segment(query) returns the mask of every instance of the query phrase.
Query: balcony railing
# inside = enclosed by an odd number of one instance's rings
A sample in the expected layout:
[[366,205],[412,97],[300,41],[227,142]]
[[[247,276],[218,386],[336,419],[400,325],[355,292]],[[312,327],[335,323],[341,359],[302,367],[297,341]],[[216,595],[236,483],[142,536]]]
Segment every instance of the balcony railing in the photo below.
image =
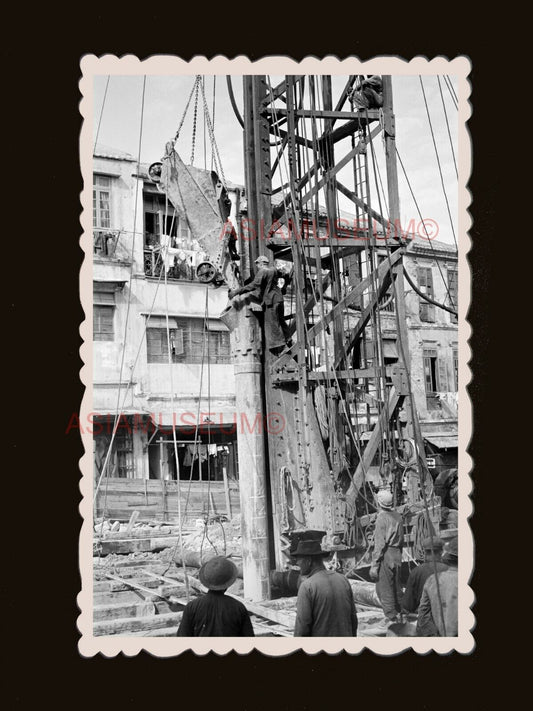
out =
[[146,276],[160,278],[163,268],[167,269],[166,278],[170,280],[191,281],[198,281],[196,274],[196,268],[192,263],[190,257],[182,259],[176,256],[172,256],[166,260],[166,265],[158,246],[144,248],[144,272]]
[[110,258],[115,257],[117,244],[119,238],[120,232],[102,229],[95,229],[93,232],[93,254],[97,256]]

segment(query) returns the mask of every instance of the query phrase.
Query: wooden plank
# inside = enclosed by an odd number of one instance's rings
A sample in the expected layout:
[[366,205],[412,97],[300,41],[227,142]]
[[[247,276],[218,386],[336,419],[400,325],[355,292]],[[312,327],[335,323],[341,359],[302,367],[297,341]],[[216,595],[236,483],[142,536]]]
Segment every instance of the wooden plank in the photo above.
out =
[[136,632],[147,632],[151,630],[173,627],[177,627],[181,621],[183,613],[179,612],[176,613],[169,613],[143,617],[118,619],[98,622],[93,625],[93,632],[94,636],[104,636],[124,634],[128,634]]
[[133,617],[143,617],[150,616],[155,614],[155,606],[153,602],[147,601],[141,601],[137,600],[137,602],[120,602],[96,605],[93,608],[93,621],[100,621],[116,619],[121,619]]
[[296,612],[292,613],[282,610],[271,609],[263,606],[259,603],[253,603],[241,597],[234,595],[229,595],[243,604],[250,613],[285,626],[289,630],[293,630],[296,616]]

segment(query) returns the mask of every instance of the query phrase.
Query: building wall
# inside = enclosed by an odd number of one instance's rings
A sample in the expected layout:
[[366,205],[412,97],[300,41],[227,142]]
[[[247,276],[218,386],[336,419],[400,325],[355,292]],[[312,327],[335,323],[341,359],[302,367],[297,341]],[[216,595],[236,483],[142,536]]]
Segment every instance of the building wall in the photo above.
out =
[[[165,425],[172,424],[172,411],[178,419],[187,414],[189,427],[192,423],[190,413],[197,414],[199,397],[201,413],[213,413],[210,419],[217,423],[232,424],[235,412],[235,384],[232,364],[205,365],[203,371],[200,364],[174,363],[148,363],[145,331],[148,315],[160,317],[164,315],[205,318],[207,292],[207,315],[216,320],[227,304],[227,290],[192,282],[175,282],[144,276],[144,242],[143,179],[135,174],[137,167],[135,160],[95,156],[94,173],[111,177],[110,232],[119,234],[112,256],[97,253],[93,254],[93,282],[95,291],[105,290],[114,299],[113,340],[93,342],[93,411],[98,416],[116,413],[117,403],[132,426],[132,443],[135,478],[149,478],[148,447],[149,432],[133,424],[135,414],[153,414]],[[171,379],[174,391],[172,400]]]
[[[421,421],[430,422],[440,420],[457,421],[457,410],[453,395],[457,393],[454,370],[454,353],[458,346],[458,327],[451,313],[437,307],[432,310],[434,322],[421,320],[420,305],[423,301],[413,290],[406,281],[406,306],[411,364],[411,377],[414,397]],[[450,305],[447,287],[448,271],[457,269],[457,256],[453,248],[436,248],[434,252],[426,247],[416,246],[419,248],[409,252],[405,260],[405,267],[414,283],[418,285],[418,267],[432,269],[434,298],[439,303]],[[426,392],[424,354],[424,350],[435,352],[437,359],[437,392],[451,394],[438,400],[427,396]]]

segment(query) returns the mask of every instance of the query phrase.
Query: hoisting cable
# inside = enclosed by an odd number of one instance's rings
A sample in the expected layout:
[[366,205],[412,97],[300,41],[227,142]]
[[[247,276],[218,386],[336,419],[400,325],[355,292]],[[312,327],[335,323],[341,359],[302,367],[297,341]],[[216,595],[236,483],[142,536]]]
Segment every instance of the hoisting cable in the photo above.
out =
[[101,109],[98,122],[95,140],[94,145],[93,152],[95,151],[97,146],[100,129],[105,103],[110,79],[110,75],[108,75],[103,98]]
[[[215,128],[215,121],[216,117],[215,113],[216,109],[216,74],[213,77],[213,95],[212,112],[212,116],[213,132]],[[213,147],[211,147],[211,172],[214,168],[214,158]]]
[[424,220],[423,220],[419,206],[415,196],[405,168],[397,147],[396,148],[396,153],[409,188],[413,200],[422,224],[424,225],[424,229],[426,233],[426,239],[430,246],[430,248],[433,253],[441,278],[446,290],[449,301],[452,306],[456,306],[450,292],[448,283],[444,278],[438,257],[434,254],[435,250],[432,243],[432,239],[428,235]]
[[458,108],[458,99],[454,89],[450,78],[449,75],[444,75],[443,77],[453,102],[456,109]]
[[[400,350],[401,360],[406,371],[406,377],[409,396],[409,404],[411,412],[411,419],[414,427],[417,420],[417,416],[414,407],[414,402],[411,383],[411,374],[404,348],[403,340],[400,336],[397,340]],[[426,484],[427,477],[431,477],[428,469],[424,469],[418,446],[415,447],[418,463],[418,467],[419,471],[424,471],[424,478],[419,477],[425,512],[428,522],[430,522],[429,507],[427,499]],[[436,561],[433,560],[434,571],[435,575],[437,596],[439,605],[440,614],[444,632],[445,634],[445,624],[442,599],[440,590],[440,586]],[[395,308],[395,314],[397,333],[401,334],[398,308]],[[429,531],[431,549],[434,550],[432,526],[430,524]],[[388,255],[391,256],[390,246],[387,239],[385,243]],[[390,212],[387,216],[390,223]],[[397,284],[395,281],[395,289],[398,289]],[[371,148],[373,151],[373,145],[371,140]]]
[[237,106],[233,90],[232,81],[230,75],[226,75],[226,79],[230,101],[234,112],[237,119],[243,129],[245,128],[245,124]]
[[[187,603],[190,599],[189,581],[185,563],[183,543],[183,519],[181,513],[181,492],[180,469],[176,433],[176,426],[174,414],[174,399],[173,368],[172,355],[170,341],[169,315],[168,298],[168,289],[167,270],[164,265],[165,277],[165,306],[166,310],[165,314],[169,373],[169,379],[171,400],[172,428],[174,454],[176,466],[179,533],[178,537],[185,584]],[[160,472],[160,476],[163,477],[163,472]],[[168,185],[166,192],[168,195]],[[167,243],[170,244],[170,238]]]
[[458,178],[458,170],[456,161],[455,152],[453,145],[447,113],[443,94],[440,79],[441,78],[437,75],[439,90],[445,118],[450,145],[453,160],[456,174]]
[[[102,478],[106,472],[118,426],[120,419],[120,395],[126,348],[127,333],[132,294],[131,285],[133,276],[136,233],[134,231],[132,240],[131,261],[129,279],[130,287],[128,291],[128,296],[124,327],[124,345],[121,358],[117,394],[117,399],[115,420],[111,439],[102,470],[101,476],[95,492],[95,501],[99,485]],[[140,168],[140,160],[143,132],[144,110],[146,79],[146,75],[144,75],[143,80],[141,103],[140,128],[139,135],[137,165],[137,175],[139,174]],[[107,504],[108,482],[110,477],[106,476],[106,481],[103,506],[102,511],[102,518],[101,537],[103,537],[103,526],[105,518]],[[138,205],[138,198],[139,192],[137,189],[135,194],[134,215],[134,225],[136,225],[136,220]]]
[[441,183],[451,227],[451,228],[456,250],[458,249],[454,226],[444,181],[440,159],[436,142],[428,105],[422,78],[419,74],[419,78],[430,129],[431,135],[436,157]]
[[403,267],[403,271],[407,281],[412,288],[418,296],[429,303],[454,315],[457,316],[457,311],[433,299],[422,292],[419,289],[414,283],[404,265]]
[[[345,399],[338,380],[334,364],[331,371],[335,380],[335,385],[343,410],[350,434],[355,446],[361,461],[362,457],[358,441],[353,432],[350,418],[347,411]],[[320,308],[322,320],[325,318],[324,303],[322,299],[317,299],[316,293],[311,276],[311,270],[304,251],[303,256],[309,274],[311,287],[315,303],[320,303]],[[325,335],[325,329],[321,329],[324,340],[324,346],[326,362],[326,369],[328,388],[331,382],[329,364],[329,352]],[[316,154],[318,144],[316,137],[316,124],[312,122],[313,132],[313,147]],[[318,191],[317,191],[315,208],[317,217],[317,224],[319,216]],[[315,111],[314,96],[314,84],[313,82],[312,106],[312,110]],[[353,478],[348,469],[348,475],[353,483]],[[366,472],[362,463],[364,477],[366,478]],[[306,131],[304,122],[304,137],[307,137]],[[364,496],[361,497],[367,502],[372,505]],[[304,321],[304,326],[307,334],[307,326]],[[315,173],[315,185],[318,180]],[[331,426],[329,423],[329,411],[328,414],[328,425]]]

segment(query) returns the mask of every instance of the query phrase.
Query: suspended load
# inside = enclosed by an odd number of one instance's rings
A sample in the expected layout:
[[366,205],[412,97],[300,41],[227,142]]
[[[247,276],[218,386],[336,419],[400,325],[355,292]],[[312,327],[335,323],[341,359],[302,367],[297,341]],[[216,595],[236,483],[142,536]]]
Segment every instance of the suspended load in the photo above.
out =
[[188,225],[193,237],[199,243],[202,254],[196,268],[196,276],[202,283],[214,283],[217,287],[224,283],[231,289],[239,286],[238,275],[238,263],[239,257],[236,250],[236,232],[230,220],[231,204],[226,188],[215,172],[186,165],[175,150],[173,143],[169,142],[166,146],[166,151],[161,163],[153,163],[149,169],[149,176],[174,207],[180,220],[184,220]]

